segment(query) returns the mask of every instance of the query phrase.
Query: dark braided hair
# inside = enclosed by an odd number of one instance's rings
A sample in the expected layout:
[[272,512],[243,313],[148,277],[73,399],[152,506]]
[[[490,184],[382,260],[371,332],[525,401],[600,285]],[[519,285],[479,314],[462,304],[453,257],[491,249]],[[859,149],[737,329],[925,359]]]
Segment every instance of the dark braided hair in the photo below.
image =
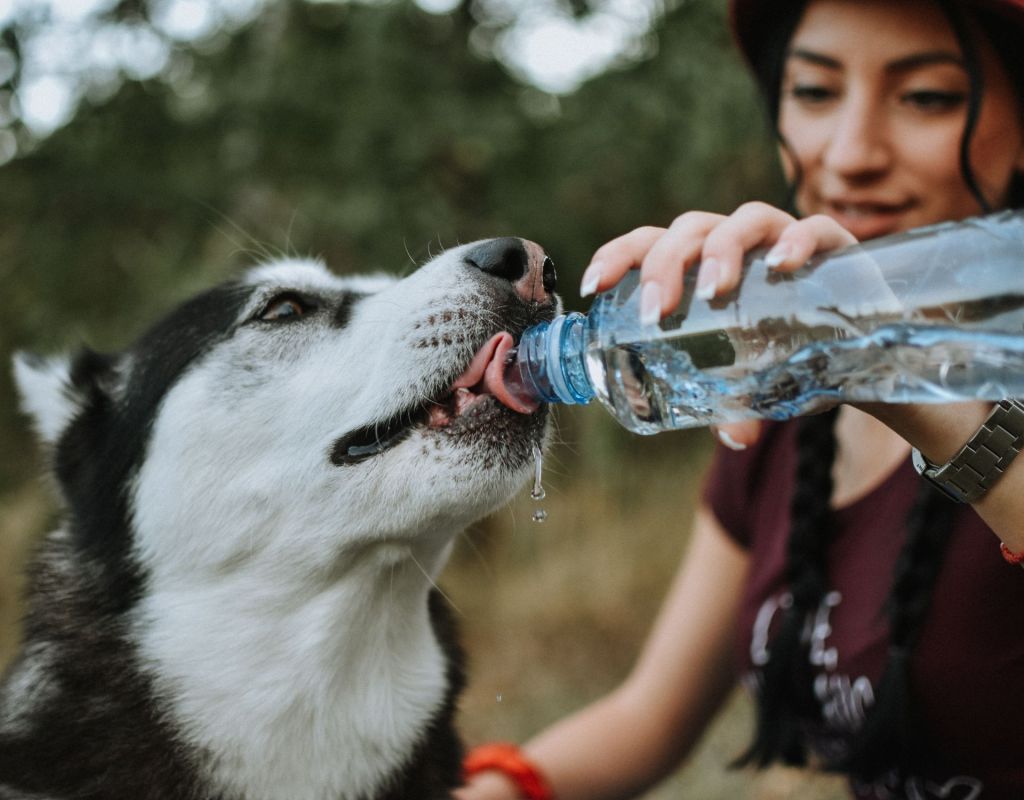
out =
[[[813,697],[813,679],[807,621],[828,593],[826,563],[835,528],[830,506],[832,490],[831,469],[836,453],[835,410],[799,421],[796,485],[791,503],[791,528],[787,546],[787,577],[791,598],[780,616],[759,681],[756,731],[749,748],[734,764],[765,766],[775,761],[796,765],[806,764],[807,750],[803,735],[803,723],[820,721],[821,713]],[[824,766],[868,781],[892,770],[907,771],[916,759],[914,706],[910,678],[910,659],[927,613],[950,537],[956,505],[929,485],[923,483],[906,521],[907,539],[894,567],[893,581],[884,611],[889,621],[890,641],[886,664],[875,691],[875,702],[843,755]],[[781,146],[792,153],[777,125],[787,46],[806,8],[807,0],[793,0],[781,5],[757,51],[749,54]],[[966,185],[985,212],[993,207],[978,185],[970,165],[969,148],[978,117],[983,88],[979,51],[961,7],[953,0],[936,0],[960,42],[971,86],[960,153],[960,168]],[[1013,81],[1019,97],[1024,97],[1024,61],[1015,34],[997,19],[974,14],[982,30],[991,41]],[[1006,202],[1011,207],[1024,206],[1024,176],[1014,175]],[[801,178],[798,161],[791,159],[797,171],[790,189],[791,203]]]
[[907,519],[907,539],[894,567],[894,577],[886,607],[890,631],[888,658],[883,674],[875,691],[876,701],[845,758],[828,766],[867,780],[895,766],[904,768],[915,760],[914,720],[909,670],[910,657],[929,607],[934,587],[950,537],[957,505],[927,483],[923,483]]
[[[831,467],[837,450],[834,431],[837,409],[798,421],[796,484],[791,502],[791,529],[787,545],[787,577],[792,601],[785,607],[768,647],[769,656],[759,683],[756,732],[750,747],[734,764],[764,766],[776,761],[798,766],[807,763],[807,753],[802,733],[804,721],[820,721],[820,710],[812,694],[813,679],[807,622],[829,591],[826,570],[827,552],[835,530],[830,504],[832,490]],[[875,702],[844,757],[824,766],[868,780],[895,768],[905,768],[914,760],[912,707],[909,674],[910,657],[928,608],[952,527],[956,504],[924,483],[907,518],[908,537],[894,568],[894,579],[886,607],[890,631],[888,659],[882,677],[875,690]]]
[[738,759],[737,764],[755,763],[764,767],[776,760],[802,765],[806,760],[799,721],[813,713],[812,680],[807,642],[804,632],[807,617],[817,608],[828,589],[824,566],[832,528],[829,502],[832,492],[831,464],[836,450],[834,427],[837,409],[820,414],[799,421],[796,486],[791,502],[792,526],[787,545],[787,575],[791,597],[788,608],[784,604],[777,631],[770,642],[769,659],[764,666],[760,685],[756,734],[748,750]]

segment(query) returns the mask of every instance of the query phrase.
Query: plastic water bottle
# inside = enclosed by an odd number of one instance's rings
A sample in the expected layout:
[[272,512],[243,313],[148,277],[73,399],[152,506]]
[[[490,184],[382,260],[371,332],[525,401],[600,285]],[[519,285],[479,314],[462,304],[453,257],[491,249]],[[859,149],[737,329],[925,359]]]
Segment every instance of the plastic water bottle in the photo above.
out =
[[676,312],[653,325],[640,325],[638,273],[633,271],[611,290],[598,296],[589,314],[570,313],[527,330],[505,372],[505,387],[520,398],[557,403],[586,403],[596,396],[626,428],[642,434],[755,418],[786,419],[845,401],[908,403],[1024,397],[1024,211],[1007,212],[925,227],[816,256],[797,272],[785,274],[767,268],[762,253],[748,259],[739,289],[707,302],[695,297],[696,269],[686,272],[682,302]]

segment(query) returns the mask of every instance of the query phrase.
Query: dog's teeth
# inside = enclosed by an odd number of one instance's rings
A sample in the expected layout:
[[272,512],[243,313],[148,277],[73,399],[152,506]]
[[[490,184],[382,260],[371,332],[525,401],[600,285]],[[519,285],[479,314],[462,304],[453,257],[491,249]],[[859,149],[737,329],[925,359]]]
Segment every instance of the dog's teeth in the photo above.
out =
[[462,414],[469,405],[471,405],[477,396],[471,390],[464,388],[458,388],[454,394],[454,406],[456,415]]

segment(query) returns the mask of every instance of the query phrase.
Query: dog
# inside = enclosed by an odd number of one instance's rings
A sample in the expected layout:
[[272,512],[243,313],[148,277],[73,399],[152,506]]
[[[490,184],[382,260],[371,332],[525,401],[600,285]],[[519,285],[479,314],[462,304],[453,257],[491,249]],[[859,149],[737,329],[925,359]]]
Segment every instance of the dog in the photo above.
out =
[[0,799],[5,800],[382,800],[445,798],[459,782],[461,747],[452,718],[465,673],[452,619],[434,584],[460,531],[501,505],[523,486],[548,429],[546,406],[508,395],[502,380],[508,352],[524,329],[559,312],[553,265],[539,246],[516,237],[476,242],[447,250],[403,279],[385,276],[338,277],[313,261],[289,260],[262,265],[182,304],[123,352],[111,355],[86,350],[71,358],[15,357],[15,382],[51,460],[67,522],[43,539],[29,569],[23,648],[0,683]]

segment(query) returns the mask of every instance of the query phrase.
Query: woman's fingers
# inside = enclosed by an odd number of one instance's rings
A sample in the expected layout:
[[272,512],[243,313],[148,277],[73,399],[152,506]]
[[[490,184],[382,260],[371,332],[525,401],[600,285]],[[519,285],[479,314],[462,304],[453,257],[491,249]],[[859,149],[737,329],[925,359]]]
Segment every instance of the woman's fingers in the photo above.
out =
[[697,287],[697,297],[710,300],[715,295],[733,290],[739,284],[744,258],[749,251],[761,245],[776,243],[782,231],[796,221],[792,215],[765,203],[751,202],[741,206],[731,215],[708,233],[702,248]]
[[781,231],[776,242],[767,255],[766,262],[769,267],[783,271],[792,271],[797,269],[815,254],[857,243],[857,239],[830,217],[823,215],[815,215],[791,223]]
[[713,427],[712,431],[723,445],[733,450],[743,450],[757,441],[761,434],[762,422],[758,420],[745,420],[740,422],[731,423]]
[[685,271],[699,261],[696,298],[706,300],[735,289],[741,278],[744,260],[750,250],[760,246],[771,247],[765,259],[769,267],[783,271],[792,271],[800,267],[814,254],[855,243],[856,238],[828,216],[818,215],[799,220],[782,210],[761,202],[751,202],[741,206],[729,216],[703,212],[688,212],[675,219],[669,228],[647,227],[638,228],[609,242],[597,250],[581,281],[581,297],[611,288],[632,268],[641,267],[641,295],[640,314],[643,322],[653,324],[676,307],[681,299]]
[[638,228],[610,241],[596,251],[582,278],[580,292],[582,297],[611,288],[632,268],[640,265],[656,241],[664,235],[666,229],[652,226]]
[[667,231],[653,243],[642,262],[641,271],[642,292],[640,313],[642,321],[647,324],[652,324],[677,306],[682,296],[684,271],[696,262],[700,255],[702,244],[708,234],[726,219],[723,215],[701,212],[688,212],[675,219]]

